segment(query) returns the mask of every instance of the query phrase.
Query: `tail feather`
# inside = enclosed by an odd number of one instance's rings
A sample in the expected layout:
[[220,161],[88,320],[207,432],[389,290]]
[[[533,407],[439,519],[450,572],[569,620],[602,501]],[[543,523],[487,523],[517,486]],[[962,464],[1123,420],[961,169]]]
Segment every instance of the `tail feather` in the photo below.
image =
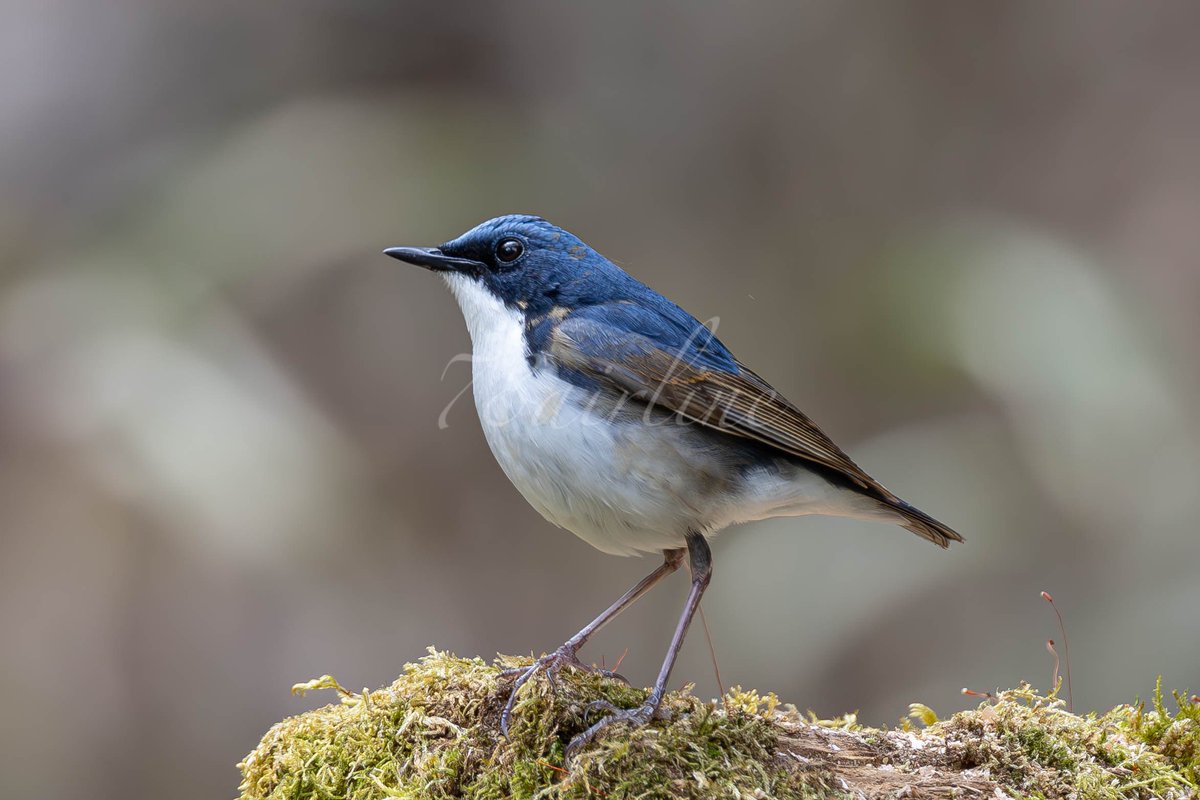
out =
[[901,524],[904,528],[943,548],[949,547],[950,542],[964,542],[963,537],[958,533],[949,527],[904,501],[898,499],[888,503],[905,520]]

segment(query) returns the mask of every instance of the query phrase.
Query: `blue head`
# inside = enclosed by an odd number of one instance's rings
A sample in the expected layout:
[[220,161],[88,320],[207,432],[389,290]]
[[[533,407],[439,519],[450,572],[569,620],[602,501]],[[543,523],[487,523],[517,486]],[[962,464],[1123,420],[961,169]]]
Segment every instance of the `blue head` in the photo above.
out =
[[544,315],[554,308],[570,309],[625,299],[650,291],[575,236],[539,217],[527,215],[506,215],[489,220],[436,248],[390,247],[385,253],[401,260],[441,272],[463,276],[479,284],[506,306],[532,316]]

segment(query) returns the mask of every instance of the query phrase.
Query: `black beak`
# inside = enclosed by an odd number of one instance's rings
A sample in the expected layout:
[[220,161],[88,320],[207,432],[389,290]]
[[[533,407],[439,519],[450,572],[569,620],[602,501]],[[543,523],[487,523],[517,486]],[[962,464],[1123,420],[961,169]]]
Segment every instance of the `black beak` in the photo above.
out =
[[477,271],[486,266],[474,260],[453,257],[443,254],[439,248],[393,247],[384,250],[384,254],[405,262],[439,272],[462,272],[471,273]]

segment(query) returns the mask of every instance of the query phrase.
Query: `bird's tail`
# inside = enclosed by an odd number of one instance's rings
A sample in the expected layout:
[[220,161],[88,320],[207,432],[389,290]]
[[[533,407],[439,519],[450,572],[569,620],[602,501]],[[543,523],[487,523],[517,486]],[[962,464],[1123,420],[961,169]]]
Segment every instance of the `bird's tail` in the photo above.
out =
[[951,541],[958,542],[965,541],[961,535],[949,527],[904,501],[897,498],[887,504],[903,518],[902,527],[943,548],[947,548]]

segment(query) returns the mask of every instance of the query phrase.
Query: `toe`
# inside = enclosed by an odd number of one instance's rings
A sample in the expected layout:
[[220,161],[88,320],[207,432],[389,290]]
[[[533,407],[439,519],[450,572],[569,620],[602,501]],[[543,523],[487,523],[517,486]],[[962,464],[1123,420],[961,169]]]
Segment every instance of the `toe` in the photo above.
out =
[[594,713],[602,711],[610,715],[614,715],[619,713],[623,710],[606,700],[602,699],[598,699],[589,703],[585,708],[584,713],[584,718],[586,722]]
[[[573,739],[568,745],[564,754],[568,760],[594,740],[603,731],[612,725],[618,723],[629,723],[635,727],[639,727],[650,722],[654,715],[655,707],[648,705],[644,705],[634,709],[623,709],[615,710],[608,716],[598,721]],[[607,701],[597,701],[589,706],[589,710],[593,705],[602,704],[612,707]]]

